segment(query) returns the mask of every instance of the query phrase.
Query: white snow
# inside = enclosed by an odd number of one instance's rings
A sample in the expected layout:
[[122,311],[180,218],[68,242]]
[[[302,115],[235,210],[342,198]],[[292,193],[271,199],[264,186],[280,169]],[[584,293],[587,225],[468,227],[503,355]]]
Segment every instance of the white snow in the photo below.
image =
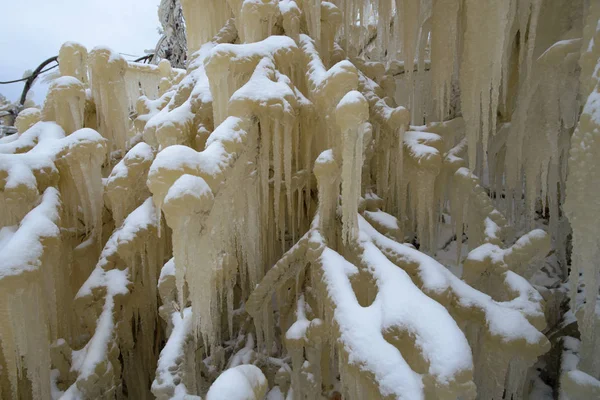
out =
[[207,393],[206,400],[262,400],[267,392],[268,388],[267,380],[261,370],[257,367],[253,365],[240,365],[223,372],[212,385]]

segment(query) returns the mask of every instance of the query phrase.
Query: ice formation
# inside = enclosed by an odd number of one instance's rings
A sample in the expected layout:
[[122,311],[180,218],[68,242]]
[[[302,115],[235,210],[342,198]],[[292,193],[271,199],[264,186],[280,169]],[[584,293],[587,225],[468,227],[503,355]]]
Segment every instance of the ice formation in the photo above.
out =
[[[60,76],[52,81],[43,107],[22,109],[15,122],[18,133],[0,139],[0,399],[206,399],[210,400],[375,399],[587,400],[600,396],[600,320],[598,248],[600,209],[595,195],[600,172],[600,2],[580,0],[331,0],[163,0],[158,14],[167,30],[154,64],[131,63],[109,48],[66,43],[59,49]],[[170,47],[187,42],[187,56],[173,47],[174,69],[166,58]]]

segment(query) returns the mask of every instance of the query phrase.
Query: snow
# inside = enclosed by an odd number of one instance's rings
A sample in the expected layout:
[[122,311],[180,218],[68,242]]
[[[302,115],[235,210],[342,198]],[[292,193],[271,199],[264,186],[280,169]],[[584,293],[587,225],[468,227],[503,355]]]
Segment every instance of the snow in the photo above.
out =
[[10,241],[10,240],[14,234],[18,229],[18,226],[7,226],[0,228],[0,253],[4,247],[11,242]]
[[12,135],[13,140],[7,143],[0,143],[0,153],[7,154],[23,153],[31,149],[37,145],[56,140],[61,139],[66,136],[64,130],[57,124],[53,122],[38,122],[26,131],[18,135]]
[[105,184],[106,187],[119,179],[128,176],[128,169],[127,165],[131,163],[140,163],[145,161],[149,162],[154,159],[154,154],[151,146],[143,142],[140,142],[127,152],[126,156],[113,168]]
[[354,91],[349,91],[339,102],[337,107],[340,108],[347,106],[358,105],[362,104],[366,101],[365,100],[364,96],[358,91],[356,90],[352,90]]
[[[423,283],[423,289],[425,293],[440,294],[450,290],[456,298],[457,305],[466,309],[479,309],[484,313],[486,326],[492,335],[499,336],[503,342],[515,342],[522,340],[531,344],[535,344],[546,341],[545,336],[528,321],[523,314],[509,307],[502,302],[496,302],[489,296],[474,289],[455,276],[447,269],[432,258],[405,245],[396,242],[380,234],[367,223],[363,218],[359,216],[359,224],[362,230],[368,234],[377,246],[383,250],[386,255],[400,257],[408,263],[415,264],[416,272]],[[482,251],[479,257],[485,257],[491,253]]]
[[237,144],[241,144],[246,136],[246,132],[242,128],[243,124],[241,118],[234,117],[230,117],[224,121],[212,132],[207,140],[206,145],[207,148],[211,146],[212,143],[221,142],[232,142]]
[[185,174],[178,178],[170,188],[164,200],[165,204],[180,198],[189,197],[199,200],[207,199],[208,201],[212,201],[214,199],[212,191],[205,181],[201,177]]
[[179,366],[185,356],[186,347],[186,343],[192,331],[192,310],[189,306],[181,312],[176,312],[171,314],[171,320],[173,324],[173,328],[169,337],[165,345],[161,351],[156,372],[156,377],[152,384],[152,391],[155,393],[170,388],[174,388],[175,392],[188,393],[187,389],[182,381],[181,370]]
[[578,384],[582,386],[591,386],[595,388],[600,391],[600,381],[589,375],[584,372],[577,370],[573,370],[568,372],[570,378]]
[[287,331],[285,335],[286,339],[296,340],[300,340],[302,339],[307,340],[307,331],[311,325],[319,325],[323,322],[320,319],[316,318],[312,320],[308,320],[306,316],[305,308],[307,305],[304,299],[304,294],[301,294],[298,299],[297,303],[296,320],[290,327]]
[[345,350],[349,353],[348,362],[355,365],[361,365],[374,373],[382,395],[392,395],[401,399],[423,399],[423,383],[420,375],[412,371],[398,350],[392,345],[384,340],[381,331],[381,320],[384,315],[380,305],[376,304],[371,308],[363,308],[358,303],[351,285],[349,278],[358,273],[358,269],[333,250],[326,248],[323,252],[320,259],[323,266],[324,281],[327,286],[329,295],[336,306],[333,316],[340,329],[340,338]]
[[274,62],[270,58],[264,57],[257,65],[249,81],[239,89],[230,97],[229,104],[230,113],[237,114],[236,106],[240,108],[247,108],[247,102],[251,101],[256,104],[255,106],[257,110],[263,108],[272,107],[281,103],[284,112],[291,113],[295,107],[289,101],[295,102],[295,96],[290,79],[286,76],[279,73],[275,68]]
[[164,265],[161,271],[159,279],[159,285],[171,276],[175,276],[175,265],[174,258],[170,258]]
[[411,156],[418,160],[420,164],[421,160],[426,160],[431,158],[440,156],[440,151],[431,145],[431,144],[442,140],[440,136],[432,133],[426,132],[408,131],[404,133],[404,143],[408,148]]
[[266,394],[268,387],[267,381],[261,370],[257,367],[253,365],[241,365],[224,371],[210,387],[205,400],[262,400]]
[[282,392],[279,386],[276,386],[271,389],[267,395],[266,400],[285,400],[284,394]]
[[98,262],[90,277],[86,281],[79,290],[76,297],[84,297],[92,294],[92,289],[107,285],[111,286],[111,280],[107,276],[108,272],[102,269],[110,264],[110,259],[116,255],[120,247],[136,239],[139,231],[146,230],[151,226],[156,227],[158,223],[157,218],[157,214],[151,197],[145,200],[146,201],[127,216],[122,225],[109,238],[102,251]]
[[293,39],[286,36],[280,36],[274,35],[255,43],[247,43],[242,45],[223,43],[216,46],[212,49],[210,54],[204,62],[206,66],[212,63],[215,58],[226,60],[231,64],[238,64],[244,61],[255,58],[261,59],[265,57],[275,56],[279,53],[283,53],[282,57],[298,48]]
[[[315,46],[315,43],[311,37],[303,34],[300,34],[300,45],[304,53],[309,57],[308,68],[308,79],[311,85],[311,89],[316,93],[325,92],[326,85],[333,80],[333,76],[337,75],[341,76],[348,72],[354,71],[356,74],[356,69],[352,63],[346,60],[341,61],[336,64],[327,70],[320,57]],[[356,80],[353,85],[356,87],[358,82]],[[330,99],[335,103],[335,99]]]
[[244,121],[235,117],[229,117],[226,121],[217,128],[213,133],[209,143],[204,151],[198,152],[186,146],[179,145],[171,146],[166,148],[158,154],[149,171],[149,186],[152,191],[152,177],[160,175],[161,170],[176,170],[201,175],[206,178],[214,178],[207,181],[210,184],[220,182],[213,182],[224,170],[230,166],[236,155],[229,152],[230,144],[240,143],[241,139],[247,134]]
[[104,273],[103,279],[103,283],[107,290],[104,304],[102,312],[99,316],[94,334],[87,344],[80,350],[73,351],[72,358],[72,370],[78,372],[78,380],[84,380],[94,373],[98,365],[106,360],[108,352],[108,347],[114,339],[115,321],[113,316],[115,304],[114,296],[127,294],[128,290],[127,285],[129,284],[128,275],[128,269],[122,270],[113,269]]
[[3,244],[0,250],[0,280],[9,276],[14,276],[39,269],[41,265],[41,258],[44,252],[44,246],[41,241],[46,238],[60,238],[60,231],[58,225],[59,221],[61,204],[59,192],[54,188],[47,188],[42,196],[40,204],[27,214],[20,223],[18,228],[15,232],[13,228],[2,229]]
[[400,229],[398,224],[398,220],[393,216],[380,210],[378,211],[365,211],[365,216],[383,227],[390,230],[396,230]]
[[[396,326],[406,329],[416,336],[416,342],[424,357],[429,362],[429,373],[444,383],[460,372],[472,368],[472,362],[467,341],[456,323],[443,307],[423,294],[413,283],[409,276],[403,270],[398,268],[387,259],[365,235],[360,240],[364,240],[362,260],[369,269],[377,283],[378,291],[377,297],[371,306],[375,308],[381,295],[382,321],[374,326],[381,326],[383,330]],[[421,317],[427,314],[427,318]]]
[[332,152],[331,148],[320,153],[315,162],[315,164],[324,164],[329,163],[334,161],[333,150]]

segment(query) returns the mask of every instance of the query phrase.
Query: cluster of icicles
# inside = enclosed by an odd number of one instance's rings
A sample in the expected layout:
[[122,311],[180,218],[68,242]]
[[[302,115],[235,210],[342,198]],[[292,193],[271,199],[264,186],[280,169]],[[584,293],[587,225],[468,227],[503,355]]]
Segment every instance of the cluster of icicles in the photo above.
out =
[[[108,48],[65,43],[59,55],[61,77],[52,82],[44,107],[22,110],[16,122],[19,134],[0,139],[0,399],[193,399],[224,400],[335,399],[524,399],[540,385],[538,369],[557,374],[558,392],[571,400],[600,396],[600,356],[597,259],[600,209],[593,199],[600,184],[600,5],[583,1],[365,0],[181,0],[187,29],[188,69],[130,63]],[[549,253],[558,265],[558,286],[544,287],[531,281]],[[560,329],[575,320],[579,337],[560,338]],[[561,306],[567,288],[572,299],[566,317]],[[455,248],[450,258],[441,256],[449,246]],[[556,27],[558,15],[568,22]],[[572,253],[566,246],[572,231]]]

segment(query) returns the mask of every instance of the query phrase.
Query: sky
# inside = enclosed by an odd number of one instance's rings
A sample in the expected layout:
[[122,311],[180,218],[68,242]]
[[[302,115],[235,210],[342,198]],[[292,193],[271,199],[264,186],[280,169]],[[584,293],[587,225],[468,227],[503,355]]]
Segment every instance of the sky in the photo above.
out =
[[[0,81],[7,81],[21,78],[26,70],[33,70],[46,59],[57,55],[61,45],[67,41],[74,41],[82,44],[90,50],[97,45],[105,45],[120,53],[142,56],[145,50],[154,48],[160,36],[158,30],[160,25],[157,15],[157,7],[161,0],[2,0],[0,15]],[[9,99],[14,101],[20,98],[24,83],[0,85],[0,92]],[[43,100],[47,86],[38,82],[33,87],[34,99],[39,105]],[[126,55],[125,59],[134,59]]]

